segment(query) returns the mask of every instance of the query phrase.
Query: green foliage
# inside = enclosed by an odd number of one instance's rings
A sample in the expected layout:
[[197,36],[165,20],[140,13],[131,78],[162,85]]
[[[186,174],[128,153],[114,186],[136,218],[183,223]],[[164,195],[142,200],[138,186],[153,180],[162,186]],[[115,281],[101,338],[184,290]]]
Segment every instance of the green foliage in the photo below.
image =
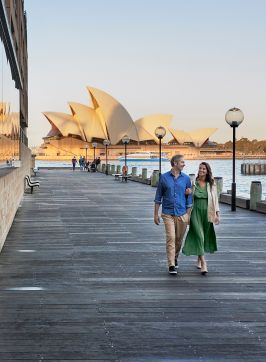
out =
[[[236,140],[236,151],[245,154],[266,154],[266,140],[257,141],[256,139],[250,140],[246,138],[242,138],[238,140]],[[233,145],[232,141],[229,141],[223,144],[219,144],[218,147],[219,149],[228,150],[232,150]]]

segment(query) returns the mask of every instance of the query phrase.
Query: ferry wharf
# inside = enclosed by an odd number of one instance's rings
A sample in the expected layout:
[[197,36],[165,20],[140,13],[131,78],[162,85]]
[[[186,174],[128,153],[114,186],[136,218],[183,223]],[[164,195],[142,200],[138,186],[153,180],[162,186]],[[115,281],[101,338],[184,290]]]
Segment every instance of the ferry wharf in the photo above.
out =
[[266,215],[241,209],[232,214],[229,205],[221,205],[222,223],[216,228],[219,252],[207,256],[209,271],[208,276],[202,276],[195,266],[195,258],[181,256],[178,277],[169,276],[167,271],[163,225],[157,226],[153,223],[153,204],[155,188],[138,183],[120,183],[103,174],[66,170],[42,170],[37,178],[42,185],[32,194],[25,194],[0,256],[1,285],[0,302],[0,361],[128,361],[132,362],[213,361],[252,361],[257,362],[266,360]]

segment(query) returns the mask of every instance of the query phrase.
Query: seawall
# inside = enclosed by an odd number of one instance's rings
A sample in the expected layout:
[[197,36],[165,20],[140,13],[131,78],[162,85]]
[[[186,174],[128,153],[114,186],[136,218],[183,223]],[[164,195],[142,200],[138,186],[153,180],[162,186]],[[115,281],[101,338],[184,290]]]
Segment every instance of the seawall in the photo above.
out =
[[0,250],[2,249],[5,240],[11,226],[13,222],[15,215],[23,196],[24,192],[24,179],[25,175],[30,175],[31,163],[31,150],[21,143],[21,163],[20,167],[5,168],[0,170]]

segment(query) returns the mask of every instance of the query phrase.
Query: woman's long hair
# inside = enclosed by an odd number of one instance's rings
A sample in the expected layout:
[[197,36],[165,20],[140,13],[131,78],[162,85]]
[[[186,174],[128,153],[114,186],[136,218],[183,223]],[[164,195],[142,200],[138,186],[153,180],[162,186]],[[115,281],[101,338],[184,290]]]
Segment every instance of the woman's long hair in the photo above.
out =
[[[201,162],[200,165],[204,165],[206,167],[207,171],[206,178],[206,182],[208,182],[212,188],[213,184],[214,186],[214,179],[212,173],[212,171],[210,165],[206,162]],[[200,179],[199,178],[199,175],[198,173],[196,180]]]

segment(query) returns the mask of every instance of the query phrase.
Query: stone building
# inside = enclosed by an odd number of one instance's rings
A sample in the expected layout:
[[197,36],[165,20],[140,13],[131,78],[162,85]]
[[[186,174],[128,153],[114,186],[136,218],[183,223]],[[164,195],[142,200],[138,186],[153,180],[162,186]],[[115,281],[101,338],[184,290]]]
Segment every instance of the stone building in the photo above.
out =
[[27,135],[28,119],[28,66],[27,43],[27,22],[23,0],[0,0],[0,52],[1,50],[0,65],[1,72],[0,79],[0,249],[1,249],[14,217],[24,192],[24,178],[26,174],[30,174],[31,162],[31,153],[28,147]]

